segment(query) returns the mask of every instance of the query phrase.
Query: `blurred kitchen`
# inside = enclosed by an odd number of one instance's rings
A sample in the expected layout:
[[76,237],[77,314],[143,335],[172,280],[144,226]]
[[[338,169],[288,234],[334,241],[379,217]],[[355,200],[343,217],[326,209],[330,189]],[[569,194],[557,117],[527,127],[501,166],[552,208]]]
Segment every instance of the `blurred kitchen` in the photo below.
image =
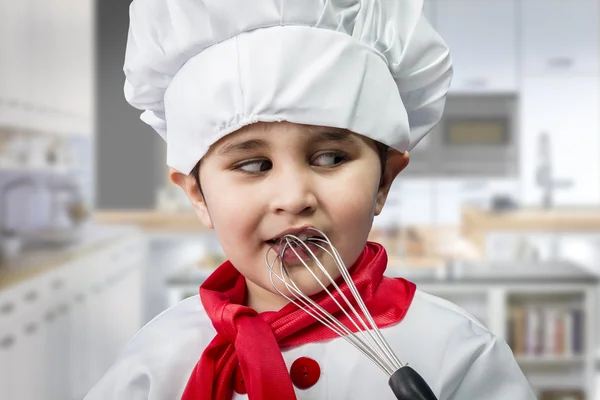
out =
[[[411,163],[395,184],[383,214],[376,218],[371,239],[385,244],[390,256],[389,276],[405,276],[426,291],[445,297],[468,310],[511,345],[520,365],[542,400],[600,399],[600,347],[598,285],[600,274],[600,0],[426,0],[425,13],[452,49],[455,73],[443,120],[411,154]],[[3,400],[81,399],[138,329],[163,310],[197,291],[201,282],[224,258],[213,232],[203,230],[182,192],[167,180],[165,143],[123,99],[123,63],[129,2],[112,0],[22,0],[0,2],[0,393]]]

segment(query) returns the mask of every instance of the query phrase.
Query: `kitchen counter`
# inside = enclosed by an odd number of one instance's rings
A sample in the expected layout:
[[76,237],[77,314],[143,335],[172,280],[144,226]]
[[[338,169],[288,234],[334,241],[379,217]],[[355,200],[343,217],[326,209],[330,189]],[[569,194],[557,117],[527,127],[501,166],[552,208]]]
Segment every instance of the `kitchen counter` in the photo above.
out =
[[0,264],[0,291],[8,287],[35,277],[100,249],[137,231],[135,227],[130,226],[100,225],[92,224],[82,228],[79,240],[73,244],[62,246],[46,246],[29,249],[25,248],[22,254],[13,260]]
[[596,208],[583,208],[559,208],[544,210],[545,209],[524,208],[497,212],[474,208],[464,208],[462,211],[462,228],[468,231],[472,229],[485,230],[527,230],[560,231],[585,231],[587,230],[600,231],[600,207]]
[[599,283],[600,277],[574,263],[566,261],[538,262],[523,262],[519,261],[509,262],[479,261],[455,262],[443,267],[435,269],[388,268],[386,276],[403,277],[414,282],[426,284],[441,283],[454,283],[495,284],[505,285],[535,283],[533,284],[556,283],[561,284],[572,283],[593,285]]
[[485,254],[490,235],[505,233],[514,234],[529,232],[541,232],[545,234],[568,233],[591,233],[600,232],[600,208],[583,207],[579,208],[557,208],[548,210],[527,208],[495,212],[477,208],[467,207],[462,210],[461,228],[460,233],[463,238],[471,243],[481,254]]
[[[417,268],[427,268],[436,267],[444,264],[448,258],[456,258],[469,259],[481,257],[476,248],[460,237],[460,227],[432,226],[413,226],[399,229],[392,237],[385,235],[380,228],[374,228],[370,235],[369,240],[384,244],[389,250],[390,262],[394,264],[401,264]],[[205,232],[206,230],[201,224],[193,211],[139,210],[113,210],[95,212],[93,218],[96,223],[107,224],[124,224],[137,226],[146,232],[154,234],[184,233]],[[397,260],[392,254],[399,251],[403,256],[401,261]]]
[[179,211],[144,210],[113,210],[109,211],[98,211],[93,214],[93,219],[95,223],[102,224],[121,225],[121,224],[138,226],[145,231],[200,231],[205,230],[195,213],[191,210]]
[[[538,284],[543,283],[563,283],[597,284],[600,277],[573,263],[560,261],[539,263],[525,262],[501,262],[470,261],[466,262],[455,262],[451,264],[428,268],[417,268],[390,264],[384,275],[392,277],[402,277],[418,284],[453,283],[496,284],[502,285],[532,283]],[[168,277],[167,284],[176,286],[187,285],[200,285],[212,272],[215,268],[196,265],[180,269]]]

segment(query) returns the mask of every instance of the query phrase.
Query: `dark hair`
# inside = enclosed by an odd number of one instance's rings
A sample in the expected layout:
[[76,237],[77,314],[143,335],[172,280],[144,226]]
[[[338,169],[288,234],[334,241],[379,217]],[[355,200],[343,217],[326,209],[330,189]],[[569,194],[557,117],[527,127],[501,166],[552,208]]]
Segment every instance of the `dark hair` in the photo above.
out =
[[[375,141],[375,142],[380,160],[381,173],[380,184],[383,182],[383,176],[385,169],[389,147],[381,142]],[[199,190],[203,196],[202,190],[199,179],[199,174],[200,160],[196,165],[195,165],[190,174],[195,180]]]

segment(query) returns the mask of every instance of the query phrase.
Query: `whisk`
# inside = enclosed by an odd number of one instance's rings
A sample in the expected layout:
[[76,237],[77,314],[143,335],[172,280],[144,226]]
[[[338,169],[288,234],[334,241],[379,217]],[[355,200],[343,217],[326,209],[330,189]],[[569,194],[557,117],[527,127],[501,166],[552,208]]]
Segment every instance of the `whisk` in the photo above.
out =
[[[360,295],[340,255],[325,234],[316,228],[308,228],[322,237],[308,237],[305,242],[295,235],[288,234],[283,237],[266,252],[266,264],[270,271],[270,282],[278,293],[351,344],[382,370],[389,378],[388,382],[393,392],[398,400],[438,400],[422,377],[413,369],[399,360],[377,326]],[[283,254],[289,249],[296,256],[355,328],[356,334],[302,291],[291,277],[283,260]],[[351,299],[346,296],[309,246],[307,242],[317,247],[334,260],[335,264],[352,295]],[[299,253],[298,249],[307,255],[315,266],[326,278],[324,283]],[[273,260],[269,262],[269,254],[276,245],[280,248]],[[291,297],[280,290],[274,279],[282,283],[289,293]],[[351,301],[353,299],[362,312],[362,317]],[[279,274],[275,271],[274,266],[279,260]],[[334,290],[339,294],[340,301],[333,295]]]

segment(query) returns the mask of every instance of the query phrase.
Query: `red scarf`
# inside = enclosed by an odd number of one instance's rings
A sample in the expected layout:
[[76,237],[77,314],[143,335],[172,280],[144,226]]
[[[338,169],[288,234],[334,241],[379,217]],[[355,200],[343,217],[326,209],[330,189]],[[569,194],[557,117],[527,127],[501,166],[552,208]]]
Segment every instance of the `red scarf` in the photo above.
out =
[[[280,311],[259,313],[243,305],[246,292],[245,278],[227,261],[214,271],[199,289],[203,305],[216,330],[217,334],[207,347],[193,370],[181,400],[228,400],[232,398],[234,373],[239,364],[249,400],[296,400],[295,394],[290,376],[281,353],[281,348],[335,338],[337,335],[293,304],[286,305]],[[352,278],[377,325],[383,327],[395,324],[402,320],[410,305],[416,288],[414,284],[400,278],[393,279],[383,276],[387,263],[387,255],[383,246],[369,241],[352,268]],[[356,330],[325,292],[313,297],[320,305],[333,314],[352,331]],[[352,298],[346,283],[341,283],[340,287],[346,296]]]

